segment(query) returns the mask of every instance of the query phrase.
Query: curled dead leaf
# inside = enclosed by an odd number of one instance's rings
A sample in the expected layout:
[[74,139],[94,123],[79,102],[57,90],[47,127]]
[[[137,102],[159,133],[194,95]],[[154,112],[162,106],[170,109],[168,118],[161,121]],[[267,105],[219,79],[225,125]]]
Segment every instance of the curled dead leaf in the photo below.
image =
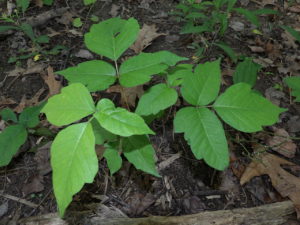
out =
[[267,174],[270,178],[273,186],[281,195],[281,196],[290,198],[294,205],[297,213],[297,217],[300,218],[300,178],[293,175],[282,168],[281,165],[295,166],[296,165],[286,160],[272,154],[268,153],[263,153],[265,154],[261,154],[261,158],[258,160],[252,161],[245,170],[240,180],[240,184],[243,185],[251,180],[253,177]]
[[59,93],[61,88],[62,88],[61,82],[56,80],[55,77],[55,73],[54,75],[53,69],[50,65],[47,69],[47,75],[43,74],[42,77],[47,85],[48,85],[49,89],[49,93],[47,97],[47,98],[51,96]]
[[279,153],[288,158],[293,158],[295,155],[297,147],[297,145],[291,140],[289,135],[287,131],[283,129],[279,128],[274,128],[274,136],[269,138],[267,141],[267,144],[275,151]]
[[37,105],[45,99],[40,99],[41,95],[44,93],[45,89],[43,88],[41,88],[31,99],[27,99],[25,95],[22,98],[18,106],[17,105],[14,109],[15,112],[20,113],[24,110],[25,107]]
[[110,93],[114,92],[122,94],[121,95],[121,105],[126,108],[129,106],[134,107],[135,107],[136,103],[135,104],[137,96],[138,97],[140,98],[144,92],[142,84],[138,86],[126,88],[119,85],[114,85],[107,89],[107,92]]
[[157,29],[155,25],[150,25],[144,24],[142,28],[139,33],[139,35],[136,41],[130,48],[136,52],[134,53],[140,53],[144,49],[151,44],[153,40],[162,35],[167,35],[163,33],[157,33]]

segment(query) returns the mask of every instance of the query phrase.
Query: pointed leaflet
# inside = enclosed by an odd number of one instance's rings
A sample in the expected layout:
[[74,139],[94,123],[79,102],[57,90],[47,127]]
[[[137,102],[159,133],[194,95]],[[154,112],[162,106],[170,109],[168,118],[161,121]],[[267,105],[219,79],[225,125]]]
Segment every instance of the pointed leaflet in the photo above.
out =
[[274,105],[266,99],[255,93],[251,90],[251,86],[245,83],[238,83],[228,88],[223,94],[218,97],[213,106],[221,118],[228,124],[238,130],[245,132],[254,132],[262,130],[262,126],[266,126],[271,125],[277,122],[279,114],[285,110]]
[[120,69],[120,82],[122,86],[129,87],[135,86],[146,83],[151,79],[151,75],[157,74],[165,70],[170,66],[174,65],[179,61],[185,60],[187,58],[180,57],[170,52],[166,51],[162,51],[154,53],[142,53],[136,56],[130,58],[121,64]]
[[63,216],[66,209],[72,200],[72,196],[81,190],[81,189],[85,183],[92,183],[95,176],[98,170],[98,161],[95,149],[95,139],[92,128],[91,123],[80,123],[68,127],[59,132],[52,144],[51,149],[51,164],[53,172],[53,180],[54,192],[57,202],[59,210],[61,216]]
[[167,81],[170,86],[178,86],[182,84],[186,76],[192,76],[193,71],[192,73],[193,65],[191,64],[179,64],[179,65],[175,67],[172,71],[168,72],[167,77]]
[[69,124],[85,117],[91,114],[95,111],[95,107],[91,96],[89,92],[84,85],[79,83],[75,83],[61,89],[61,93],[50,98],[45,106],[42,110],[46,114],[48,121],[57,126],[61,126]]
[[298,102],[300,102],[300,76],[295,76],[293,77],[288,77],[284,79],[284,81],[289,87],[290,88],[292,89],[292,95],[296,97],[295,101]]
[[261,68],[261,67],[259,64],[252,62],[252,59],[247,57],[244,61],[239,63],[237,66],[235,71],[233,75],[233,80],[235,84],[238,83],[242,82],[247,83],[252,87],[255,85],[257,77],[257,74]]
[[19,117],[19,121],[21,125],[22,123],[25,127],[32,128],[38,125],[39,123],[39,115],[41,110],[45,104],[45,102],[37,106],[29,107],[25,108],[22,112]]
[[108,99],[103,99],[98,102],[97,107],[99,111],[94,114],[94,117],[97,119],[101,126],[110,132],[122,136],[128,136],[142,134],[155,134],[146,124],[142,118],[138,115],[130,112],[123,108],[115,108],[113,102]]
[[108,131],[102,127],[96,119],[92,119],[91,123],[93,128],[93,132],[95,136],[95,142],[96,144],[101,145],[105,142],[108,141],[112,141],[116,140],[117,136],[113,134]]
[[16,115],[13,110],[12,110],[9,108],[5,108],[1,110],[0,113],[1,119],[5,121],[10,121],[17,122],[18,120]]
[[124,52],[128,48],[133,44],[137,37],[139,32],[139,24],[135,19],[131,18],[127,20],[123,20],[119,18],[112,18],[107,20],[106,20],[92,26],[90,30],[85,36],[85,43],[88,48],[92,51],[100,55],[107,57],[112,60],[116,61]]
[[103,90],[107,88],[116,81],[116,72],[113,66],[106,62],[98,60],[93,60],[91,61],[83,62],[74,67],[70,67],[64,70],[56,72],[57,73],[64,76],[70,83],[81,83],[85,85],[89,90],[91,92]]
[[208,63],[198,65],[195,70],[194,74],[185,77],[182,85],[181,92],[184,99],[189,103],[193,105],[206,105],[212,102],[217,96],[219,91],[221,78],[220,60],[212,62],[206,62]]
[[245,16],[247,20],[251,21],[250,22],[258,27],[260,26],[260,23],[258,18],[255,13],[246,9],[242,8],[236,8],[233,10]]
[[27,132],[24,126],[22,125],[11,125],[13,126],[9,126],[0,133],[0,167],[5,166],[9,164],[12,158],[17,152],[20,147],[24,144],[27,138]]
[[176,90],[167,86],[166,84],[160,84],[153,86],[140,98],[136,111],[137,114],[142,115],[146,115],[155,114],[162,110],[163,110],[171,106],[176,103],[178,96]]
[[155,162],[154,158],[155,152],[150,142],[149,143],[149,139],[146,135],[142,135],[140,136],[134,136],[127,138],[126,137],[123,141],[123,152],[124,156],[128,159],[128,161],[132,163],[136,168],[153,175],[157,177],[161,177],[160,176],[157,171],[155,166]]
[[116,150],[115,146],[107,145],[105,145],[106,148],[104,153],[103,156],[106,159],[108,167],[110,171],[111,176],[121,168],[122,164],[122,158],[119,153],[118,150]]
[[184,137],[188,142],[191,147],[192,151],[197,159],[203,159],[210,166],[216,169],[220,170],[224,170],[228,166],[229,162],[229,156],[226,138],[225,135],[224,130],[220,121],[215,114],[206,108],[185,107],[177,112],[174,120],[175,132],[179,133],[184,132]]
[[213,44],[217,46],[220,48],[230,57],[233,62],[237,62],[238,58],[238,57],[234,51],[230,46],[223,42],[220,42]]

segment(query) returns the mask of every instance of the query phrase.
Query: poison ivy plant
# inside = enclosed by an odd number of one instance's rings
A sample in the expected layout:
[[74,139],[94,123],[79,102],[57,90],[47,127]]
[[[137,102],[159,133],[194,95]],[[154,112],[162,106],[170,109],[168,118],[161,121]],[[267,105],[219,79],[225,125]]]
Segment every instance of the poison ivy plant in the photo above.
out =
[[[100,144],[107,143],[108,152],[104,154],[113,175],[120,167],[121,159],[117,154],[121,154],[123,150],[129,151],[128,148],[122,145],[123,139],[125,144],[127,139],[123,138],[134,135],[155,134],[146,124],[140,116],[125,109],[116,107],[113,102],[108,99],[102,99],[95,105],[91,97],[87,88],[81,83],[73,83],[61,90],[61,93],[50,98],[45,106],[42,110],[46,115],[49,122],[58,126],[69,125],[68,127],[60,131],[56,137],[51,147],[51,162],[53,173],[53,179],[54,191],[58,204],[60,215],[64,215],[65,210],[71,201],[73,195],[77,193],[85,183],[91,183],[96,175],[98,166],[97,158],[95,150],[95,143]],[[153,156],[155,152],[148,149],[143,150],[145,153],[143,161],[145,168],[141,166],[139,162],[132,163],[138,168],[153,174],[159,176],[155,169],[154,159]],[[134,151],[140,151],[140,149],[130,149],[132,155],[131,160],[140,160],[141,156]],[[72,125],[70,124],[82,119],[87,116],[91,116],[88,121]],[[118,152],[113,152],[114,146],[118,146]]]
[[[62,89],[60,94],[50,98],[42,111],[50,122],[57,126],[69,126],[59,132],[51,148],[51,161],[53,169],[54,192],[56,197],[60,214],[62,217],[71,200],[73,195],[79,191],[85,183],[92,182],[97,170],[95,158],[95,144],[104,145],[105,151],[103,155],[112,174],[118,171],[122,164],[122,154],[137,168],[158,177],[159,175],[155,167],[154,150],[147,135],[154,134],[141,116],[149,115],[163,110],[176,103],[178,96],[176,90],[169,83],[156,85],[143,96],[135,113],[131,112],[127,109],[118,107],[109,99],[101,99],[95,104],[90,94],[92,92],[104,90],[116,82],[120,83],[123,87],[131,87],[149,82],[153,75],[163,73],[167,76],[167,70],[178,62],[187,59],[166,51],[151,53],[143,53],[129,58],[120,64],[119,60],[122,55],[133,43],[136,39],[140,30],[138,22],[132,18],[125,20],[118,18],[112,18],[93,25],[88,33],[84,37],[85,44],[91,51],[113,61],[114,65],[102,60],[94,60],[81,63],[76,66],[57,72],[69,81],[69,86]],[[149,100],[153,103],[153,109],[147,111],[144,106]],[[75,176],[74,173],[79,170],[88,176]],[[85,151],[88,151],[89,158],[84,157]],[[173,83],[179,80],[173,78]],[[85,122],[76,123],[84,119]],[[62,159],[62,155],[67,156]],[[63,181],[60,177],[65,177]]]
[[284,81],[288,86],[288,87],[292,89],[292,95],[296,97],[295,101],[298,102],[300,102],[300,76],[295,76],[293,77],[288,77],[284,79]]
[[0,134],[0,167],[8,165],[20,147],[24,144],[27,139],[28,131],[29,128],[33,128],[37,126],[39,122],[39,117],[40,111],[44,104],[38,105],[40,106],[27,107],[18,117],[11,109],[7,108],[0,111],[0,115],[2,119],[7,122],[13,122],[13,124],[9,124]]
[[[181,89],[182,97],[193,106],[181,108],[176,114],[174,121],[175,132],[180,133],[184,133],[184,137],[187,141],[197,159],[203,159],[207,164],[216,169],[221,170],[225,169],[228,165],[229,161],[229,157],[227,143],[224,130],[221,122],[214,112],[210,108],[214,110],[227,124],[238,130],[245,132],[254,132],[262,130],[262,126],[270,125],[276,122],[280,113],[286,110],[278,107],[251,90],[251,86],[246,83],[239,83],[231,86],[222,94],[218,96],[221,81],[220,60],[212,62],[208,62],[202,65],[198,65],[193,73],[185,77]],[[214,101],[213,105],[204,106],[213,102]]]
[[257,77],[257,73],[259,72],[262,67],[258,64],[252,61],[252,59],[247,57],[248,58],[245,58],[243,62],[240,62],[237,66],[235,71],[233,75],[233,79],[234,83],[238,83],[243,82],[248,84],[252,87],[255,85]]
[[[151,144],[149,135],[155,134],[145,121],[149,122],[163,115],[166,109],[175,105],[178,101],[178,91],[180,86],[181,97],[191,106],[182,107],[176,114],[174,121],[175,132],[183,134],[197,159],[203,159],[210,166],[221,171],[228,166],[229,158],[228,148],[224,129],[219,117],[232,127],[245,132],[254,132],[262,129],[262,127],[276,122],[279,114],[283,110],[252,91],[250,85],[245,83],[238,83],[230,87],[218,97],[221,83],[221,75],[220,60],[198,65],[193,71],[193,65],[175,65],[179,62],[187,59],[166,51],[144,53],[121,60],[121,56],[135,41],[140,30],[138,22],[132,18],[125,20],[118,18],[112,18],[93,25],[84,38],[85,43],[89,50],[108,59],[108,62],[101,60],[94,60],[81,63],[76,66],[57,72],[69,81],[69,85],[61,89],[61,93],[51,97],[42,110],[49,122],[57,126],[65,126],[56,136],[51,147],[51,162],[53,173],[54,192],[57,202],[60,215],[63,216],[72,199],[73,195],[80,191],[84,184],[92,182],[98,170],[98,164],[95,146],[101,144],[104,148],[104,156],[111,174],[115,173],[122,167],[122,161],[125,157],[136,168],[155,176],[160,176],[155,166],[155,151]],[[118,81],[122,88],[146,84],[155,75],[157,75],[156,83],[148,88],[145,93],[140,99],[134,113],[130,107],[122,108],[108,98],[102,98],[95,103],[90,92],[105,90]],[[22,119],[21,126],[33,127],[36,121],[24,115]],[[6,118],[15,122],[16,118],[9,112],[3,112]],[[5,133],[10,134],[19,129],[15,127]],[[216,7],[222,7],[221,1],[217,1]],[[9,141],[6,134],[2,140]],[[20,144],[16,147],[16,142],[12,148],[16,149]],[[249,74],[252,70],[244,69]],[[234,7],[232,2],[227,6]],[[164,80],[160,84],[157,80]]]

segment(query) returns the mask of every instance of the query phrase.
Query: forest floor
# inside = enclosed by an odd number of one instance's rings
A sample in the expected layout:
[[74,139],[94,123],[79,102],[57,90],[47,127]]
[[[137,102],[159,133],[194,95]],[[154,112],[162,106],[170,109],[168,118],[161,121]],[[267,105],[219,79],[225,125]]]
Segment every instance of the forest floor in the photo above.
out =
[[[279,122],[270,127],[265,127],[264,131],[250,134],[241,133],[225,126],[230,150],[230,167],[221,172],[208,167],[203,161],[195,159],[182,135],[173,133],[172,110],[162,121],[154,121],[150,127],[157,133],[150,138],[156,151],[156,163],[162,178],[156,178],[135,169],[130,163],[125,161],[120,171],[111,177],[105,161],[99,161],[99,172],[92,184],[86,185],[74,198],[69,210],[83,210],[86,204],[95,203],[102,204],[130,217],[146,217],[152,215],[186,215],[208,210],[216,210],[258,206],[288,199],[287,191],[300,195],[300,190],[292,187],[290,180],[280,177],[281,170],[286,171],[295,178],[296,185],[300,186],[300,104],[294,102],[289,90],[282,80],[286,77],[300,75],[300,45],[289,33],[278,26],[285,25],[300,31],[300,1],[248,1],[238,1],[238,6],[250,9],[257,9],[265,7],[279,11],[278,15],[260,16],[261,26],[261,34],[252,32],[253,26],[240,15],[232,14],[228,30],[222,39],[238,54],[253,58],[255,62],[262,66],[255,88],[275,104],[288,110],[281,114]],[[22,31],[13,31],[0,36],[0,110],[9,107],[19,114],[25,107],[35,105],[59,91],[68,82],[54,72],[97,57],[94,53],[88,52],[83,41],[83,36],[94,22],[90,20],[91,15],[97,16],[100,21],[117,16],[126,19],[132,17],[137,19],[141,27],[149,24],[149,38],[143,51],[148,52],[167,50],[181,56],[189,58],[189,63],[201,63],[222,57],[222,81],[224,89],[232,83],[232,76],[237,64],[216,47],[212,47],[199,58],[191,47],[192,43],[202,38],[209,40],[213,38],[208,35],[199,36],[187,34],[181,36],[180,31],[183,24],[171,15],[179,1],[131,0],[99,0],[92,6],[84,6],[81,0],[66,1],[62,0],[55,0],[52,6],[39,5],[41,1],[32,1],[27,11],[19,14],[19,19],[24,21],[32,17],[40,18],[33,28],[35,35],[48,35],[51,42],[41,45],[43,49],[49,50],[58,45],[65,46],[55,55],[41,55],[38,60],[34,60],[34,56],[11,63],[7,61],[17,56],[30,54],[36,50],[28,37]],[[23,218],[57,212],[57,208],[51,181],[50,148],[53,136],[30,134],[28,139],[8,166],[0,168],[0,224],[5,224]],[[265,154],[257,155],[257,149],[259,144],[267,147],[266,155],[272,159],[271,168],[261,171],[254,176],[243,177],[245,185],[241,185],[240,180],[250,163],[260,163]],[[42,116],[39,128],[47,127],[55,134],[59,129],[50,125]],[[279,143],[281,134],[289,139],[283,148],[272,147],[275,143]],[[98,95],[120,99],[120,93],[111,91],[110,93],[94,93]],[[0,1],[0,13],[8,13],[7,1]],[[294,164],[288,167],[280,167],[279,159],[286,159]],[[83,25],[75,28],[72,23],[75,18],[81,18]],[[37,16],[52,11],[48,20]],[[0,132],[8,125],[0,120]],[[271,171],[277,171],[277,176],[270,178]],[[125,57],[134,53],[130,50],[125,53]],[[279,182],[280,189],[273,185]],[[296,204],[300,205],[300,200],[294,200]],[[289,224],[300,224],[294,221]]]

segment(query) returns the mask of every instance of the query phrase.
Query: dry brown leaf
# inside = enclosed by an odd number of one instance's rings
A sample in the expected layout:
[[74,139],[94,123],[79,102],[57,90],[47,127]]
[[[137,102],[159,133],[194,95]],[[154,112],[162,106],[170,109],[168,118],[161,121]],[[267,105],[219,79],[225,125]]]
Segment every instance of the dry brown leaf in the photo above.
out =
[[265,52],[265,49],[259,46],[248,46],[252,52],[259,53]]
[[12,0],[8,0],[7,3],[7,15],[10,16],[15,8],[16,8],[16,6],[13,2]]
[[0,96],[0,109],[6,106],[6,105],[10,105],[17,104],[13,99],[9,98],[5,98],[4,96]]
[[46,144],[38,148],[36,153],[35,154],[34,159],[37,163],[37,169],[40,175],[45,175],[52,171],[52,169],[50,163],[50,149],[52,142],[53,141],[51,141]]
[[19,105],[14,108],[14,111],[18,113],[22,112],[25,107],[37,105],[42,101],[44,100],[40,100],[41,95],[44,93],[45,89],[43,88],[41,88],[31,99],[27,99],[25,95],[22,98],[19,104]]
[[289,11],[292,12],[296,13],[300,13],[300,3],[299,5],[295,5],[288,8]]
[[112,4],[111,9],[109,13],[112,17],[116,17],[118,14],[118,12],[120,8],[120,6],[115,4]]
[[24,185],[22,189],[22,193],[23,192],[25,196],[29,194],[34,193],[40,192],[44,190],[43,180],[43,176],[39,175],[33,175],[33,176],[29,178],[29,182]]
[[47,32],[47,36],[49,37],[53,37],[59,35],[61,35],[61,33],[57,31],[56,31],[50,27],[48,27],[46,28]]
[[281,154],[286,157],[291,158],[293,158],[295,155],[297,147],[297,145],[291,140],[289,135],[287,131],[283,129],[279,128],[274,128],[274,136],[269,138],[267,141],[267,144],[275,151]]
[[281,36],[284,40],[284,44],[288,47],[290,47],[296,49],[298,48],[297,44],[295,42],[296,39],[288,32],[286,30],[285,32],[281,34]]
[[48,85],[49,89],[49,93],[47,97],[47,98],[51,96],[59,93],[61,88],[62,88],[61,82],[56,80],[55,77],[55,73],[54,75],[53,69],[50,65],[47,69],[47,74],[49,75],[42,75],[43,78],[46,84]]
[[65,25],[71,24],[72,20],[73,22],[73,17],[76,16],[69,11],[67,11],[59,18],[54,19],[57,21],[57,22],[62,24]]
[[273,66],[274,64],[274,63],[271,59],[267,58],[258,57],[258,58],[253,59],[254,62],[262,66],[262,67],[266,67]]
[[20,67],[16,67],[15,69],[8,72],[8,77],[15,76],[26,75],[36,73],[40,73],[44,70],[45,66],[45,64],[39,63],[40,64],[32,63],[28,63],[26,69]]
[[142,28],[139,33],[139,35],[136,41],[130,48],[136,52],[134,53],[139,53],[143,51],[143,49],[144,49],[151,44],[153,40],[162,35],[167,35],[164,33],[158,33],[156,32],[157,30],[156,26],[154,24],[149,26],[150,25],[144,24]]
[[267,174],[270,178],[273,186],[283,197],[289,197],[294,204],[297,213],[297,217],[300,218],[300,178],[297,177],[291,174],[282,168],[281,165],[286,165],[293,166],[296,165],[286,160],[269,153],[265,153],[261,155],[260,160],[252,161],[248,166],[244,172],[240,180],[240,184],[243,185],[251,180],[253,177]]
[[261,0],[255,0],[254,2],[258,3],[259,4],[263,7],[267,5],[276,5],[276,1],[278,0],[265,0],[259,1]]
[[75,36],[83,37],[81,36],[83,36],[83,33],[79,31],[72,29],[68,29],[64,31],[67,33],[69,33]]
[[43,7],[43,1],[41,0],[35,0],[34,2],[36,6],[40,7],[39,8]]
[[108,94],[109,93],[116,92],[121,94],[121,105],[126,108],[129,106],[134,107],[135,107],[136,104],[135,103],[137,97],[139,97],[140,98],[144,92],[142,84],[138,86],[126,88],[119,85],[114,85],[107,89]]
[[165,160],[164,160],[157,165],[159,166],[157,166],[159,171],[161,171],[168,167],[176,160],[181,157],[181,153],[179,152],[175,154],[174,154],[170,157]]

